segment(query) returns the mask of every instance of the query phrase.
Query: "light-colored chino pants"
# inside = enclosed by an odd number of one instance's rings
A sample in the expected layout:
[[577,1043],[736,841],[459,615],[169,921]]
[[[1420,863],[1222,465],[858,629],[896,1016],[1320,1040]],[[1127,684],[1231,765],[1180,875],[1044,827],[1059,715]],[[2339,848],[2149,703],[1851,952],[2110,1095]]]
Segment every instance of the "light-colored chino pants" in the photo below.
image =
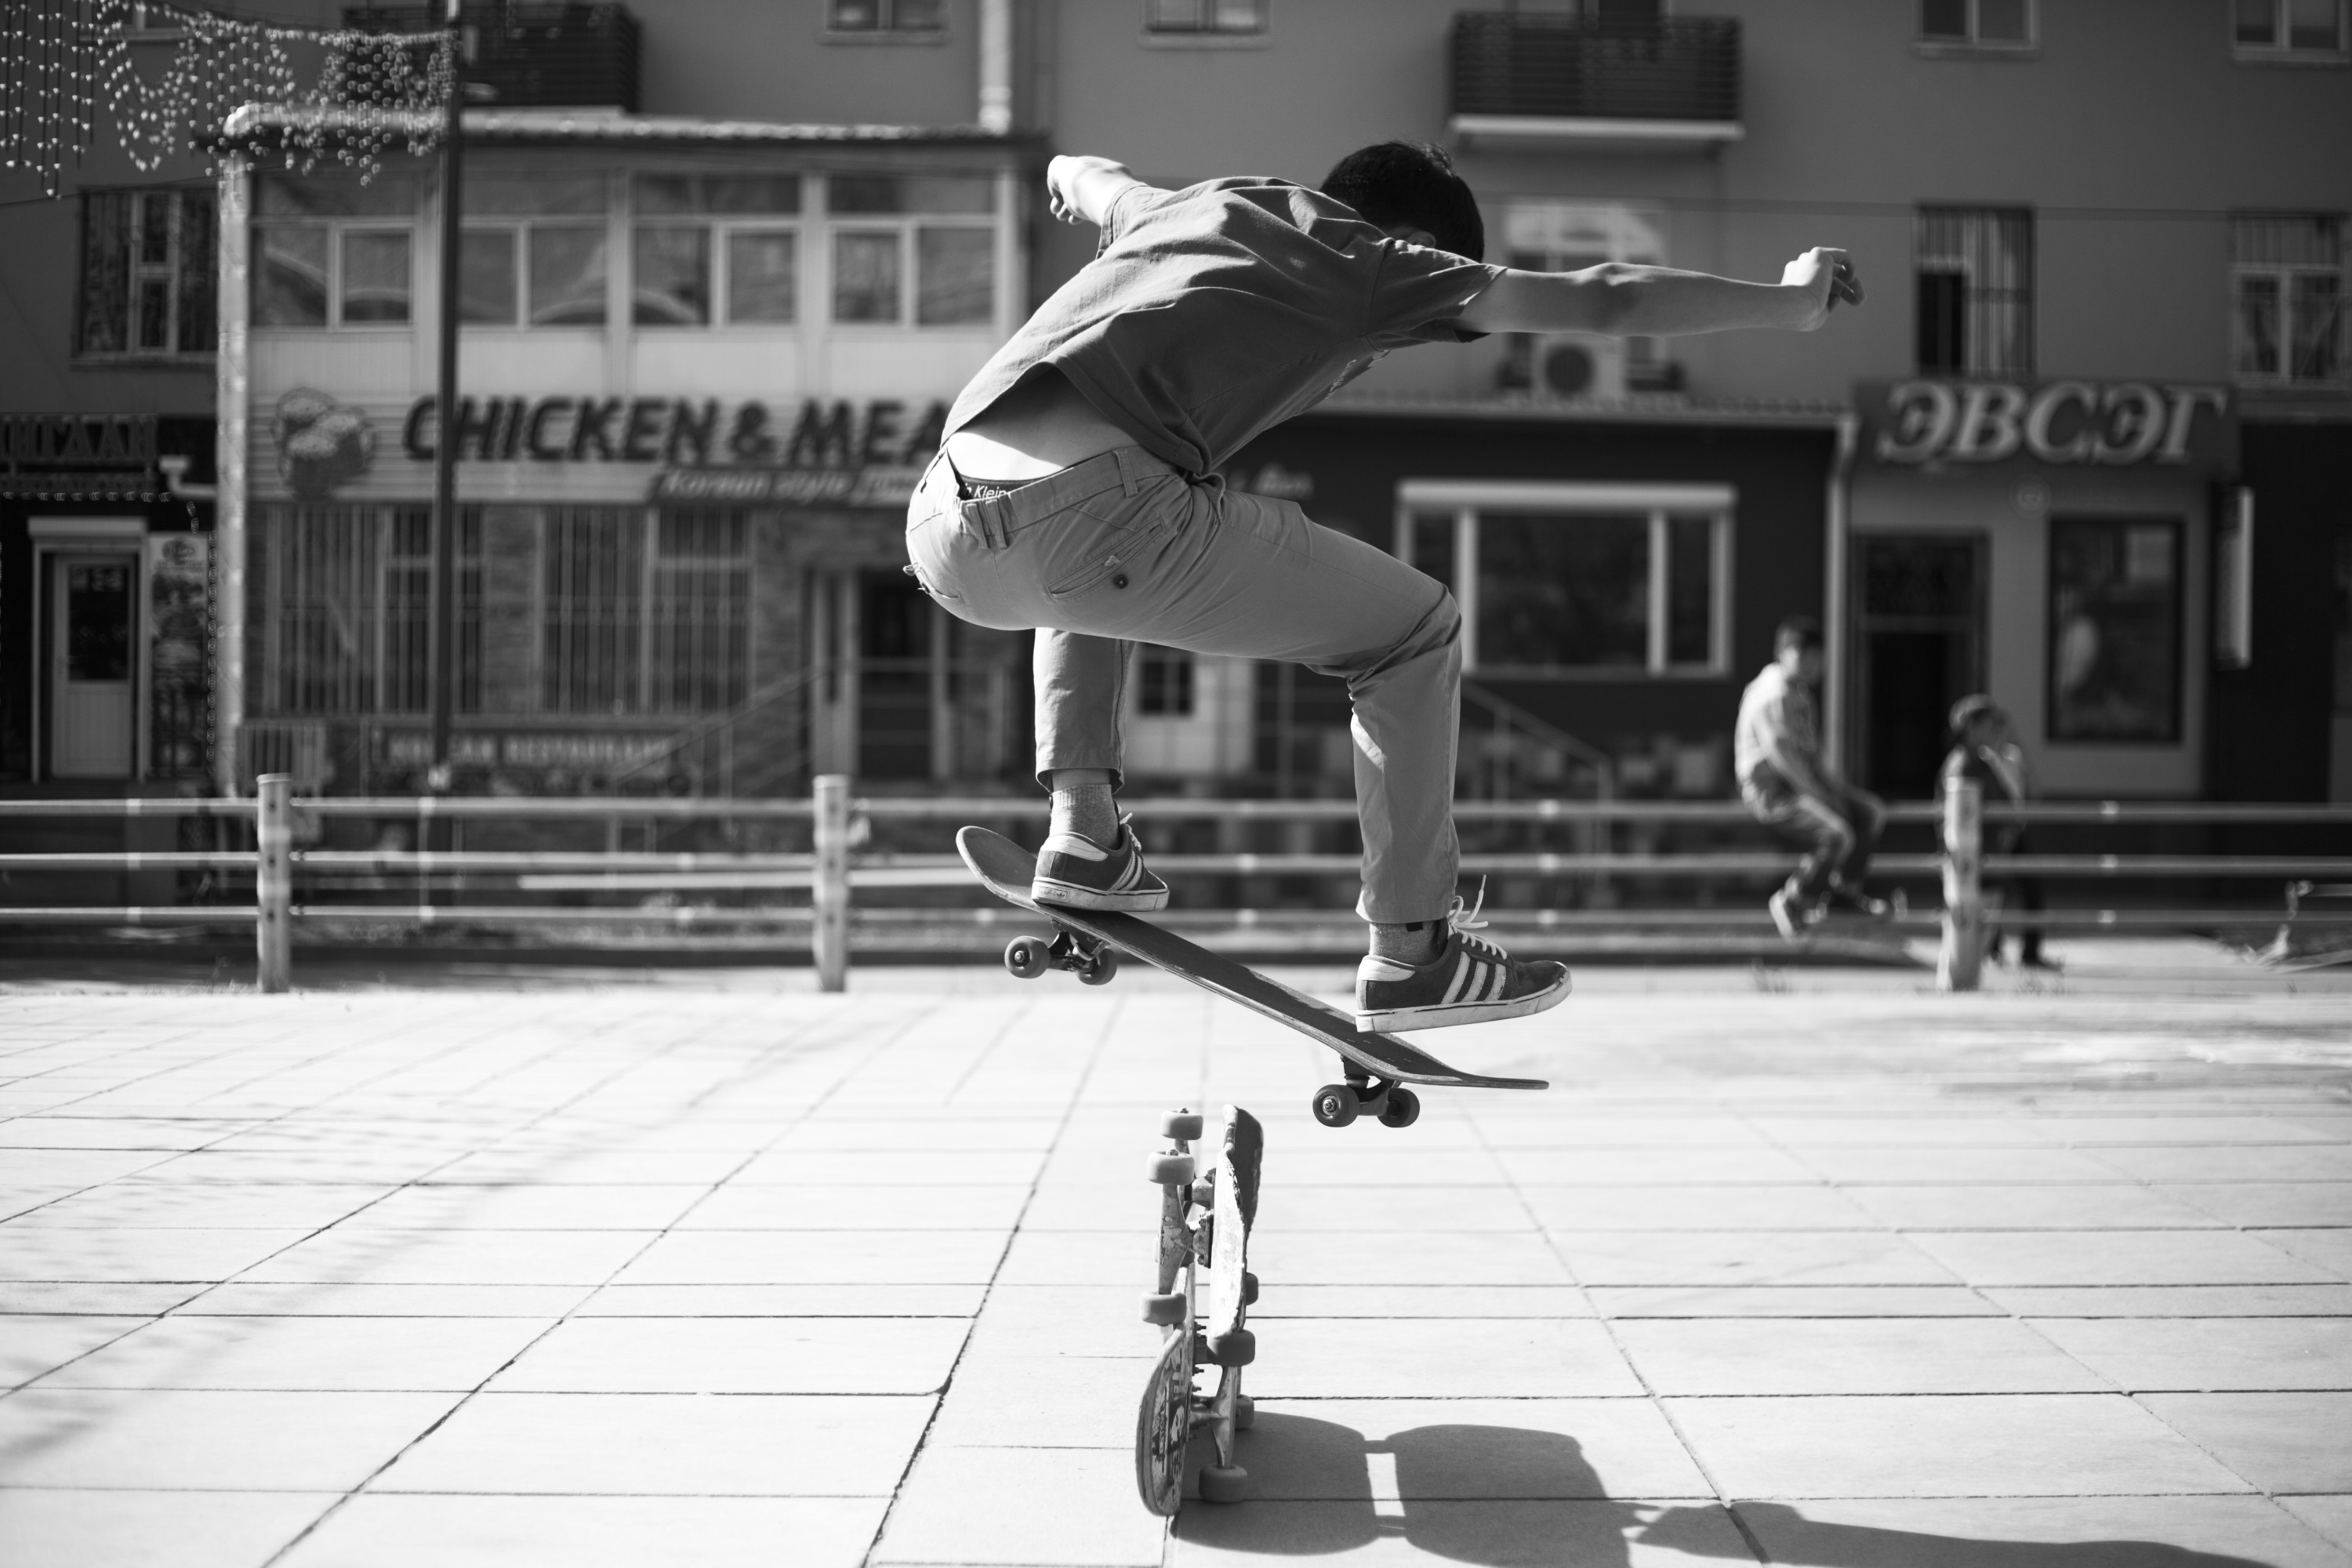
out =
[[1444,916],[1455,892],[1459,853],[1451,815],[1461,669],[1459,611],[1444,586],[1378,548],[1309,521],[1296,504],[1227,490],[1219,479],[1189,478],[1138,446],[1106,453],[1004,495],[960,500],[957,475],[943,455],[933,462],[909,504],[907,547],[919,583],[957,617],[999,630],[1035,628],[1036,765],[1042,782],[1058,769],[1123,769],[1119,714],[1131,644],[1141,641],[1211,655],[1296,661],[1348,681],[1355,779],[1364,848],[1360,914],[1369,921],[1408,923]]

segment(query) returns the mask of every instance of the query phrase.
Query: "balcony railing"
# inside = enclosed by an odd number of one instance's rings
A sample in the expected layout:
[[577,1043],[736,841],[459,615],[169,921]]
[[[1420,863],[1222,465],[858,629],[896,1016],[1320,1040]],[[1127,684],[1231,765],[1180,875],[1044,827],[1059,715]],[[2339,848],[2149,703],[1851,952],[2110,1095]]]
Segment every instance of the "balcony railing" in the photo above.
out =
[[1541,136],[1636,142],[1701,143],[1735,140],[1741,134],[1739,23],[1730,18],[1674,16],[1632,22],[1543,12],[1465,12],[1455,15],[1452,48],[1452,115],[1455,133],[1469,136]]
[[[640,26],[632,14],[619,4],[541,0],[499,0],[492,4],[467,4],[462,14],[468,40],[465,79],[491,89],[491,103],[499,108],[616,108],[634,114],[639,108]],[[444,8],[438,4],[348,5],[343,14],[345,26],[368,31],[425,34],[440,26]]]

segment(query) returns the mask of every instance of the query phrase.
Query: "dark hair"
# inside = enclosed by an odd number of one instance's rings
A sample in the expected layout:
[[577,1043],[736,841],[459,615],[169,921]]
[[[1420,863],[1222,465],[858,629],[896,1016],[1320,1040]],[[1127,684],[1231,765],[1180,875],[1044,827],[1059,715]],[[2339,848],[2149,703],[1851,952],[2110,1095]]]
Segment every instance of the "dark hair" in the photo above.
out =
[[1776,631],[1774,647],[1775,654],[1791,646],[1808,649],[1818,649],[1823,647],[1823,633],[1820,623],[1810,616],[1793,615],[1782,619]]
[[1948,717],[1948,728],[1951,739],[1956,742],[1965,738],[1967,732],[1976,721],[2000,716],[2000,710],[1990,696],[1980,693],[1963,696],[1952,705]]
[[1454,172],[1450,156],[1436,145],[1391,141],[1363,147],[1341,159],[1325,178],[1321,192],[1352,207],[1365,221],[1383,229],[1401,226],[1428,230],[1435,247],[1476,261],[1484,258],[1484,226],[1475,198],[1467,184]]

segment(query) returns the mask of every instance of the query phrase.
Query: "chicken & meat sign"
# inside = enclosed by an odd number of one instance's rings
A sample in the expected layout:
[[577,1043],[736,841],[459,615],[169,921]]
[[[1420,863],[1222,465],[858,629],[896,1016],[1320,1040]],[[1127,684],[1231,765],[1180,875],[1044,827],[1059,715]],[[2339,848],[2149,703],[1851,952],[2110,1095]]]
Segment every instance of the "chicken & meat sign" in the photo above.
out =
[[[904,505],[941,439],[948,405],[935,401],[920,410],[901,400],[805,400],[795,407],[704,398],[461,397],[457,413],[456,455],[458,461],[658,464],[647,498],[655,502],[818,503],[873,506]],[[427,395],[413,403],[403,425],[403,450],[417,462],[434,461],[438,433],[437,399]]]
[[2229,470],[2236,466],[2236,412],[2228,388],[2212,385],[2053,379],[2038,384],[1923,380],[1863,384],[1858,400],[1863,417],[1862,450],[1876,462],[1889,467],[1947,471],[2031,465]]

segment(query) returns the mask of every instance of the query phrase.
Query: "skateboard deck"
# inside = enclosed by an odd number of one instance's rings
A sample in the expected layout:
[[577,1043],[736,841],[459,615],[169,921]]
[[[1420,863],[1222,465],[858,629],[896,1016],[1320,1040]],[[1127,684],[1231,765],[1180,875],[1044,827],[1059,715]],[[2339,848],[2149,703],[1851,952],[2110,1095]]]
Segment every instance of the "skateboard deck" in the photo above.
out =
[[[1163,1517],[1175,1515],[1183,1501],[1187,1451],[1193,1433],[1206,1433],[1214,1456],[1198,1468],[1199,1496],[1213,1503],[1241,1501],[1247,1490],[1247,1472],[1234,1462],[1235,1433],[1251,1426],[1255,1409],[1241,1391],[1244,1369],[1255,1360],[1255,1337],[1245,1325],[1256,1282],[1247,1267],[1249,1233],[1255,1211],[1264,1133],[1256,1117],[1228,1104],[1217,1122],[1182,1110],[1162,1120],[1171,1147],[1152,1157],[1149,1175],[1164,1188],[1153,1290],[1143,1298],[1143,1317],[1164,1330],[1162,1352],[1150,1373],[1139,1409],[1135,1454],[1139,1494],[1148,1510]],[[1206,1371],[1214,1380],[1206,1394],[1196,1386],[1196,1375]]]
[[[1035,856],[985,827],[965,826],[956,836],[959,853],[985,887],[1003,900],[1045,917],[1078,942],[1057,938],[1055,948],[1015,962],[1031,938],[1017,938],[1007,951],[1007,967],[1026,979],[1054,966],[1076,969],[1094,984],[1109,977],[1099,969],[1103,947],[1128,954],[1276,1020],[1323,1044],[1345,1058],[1350,1083],[1357,1086],[1355,1103],[1326,1111],[1326,1099],[1339,1085],[1318,1096],[1317,1115],[1328,1125],[1343,1125],[1359,1112],[1383,1114],[1390,1125],[1408,1125],[1418,1108],[1408,1093],[1391,1094],[1391,1086],[1407,1084],[1526,1090],[1549,1089],[1548,1080],[1476,1075],[1459,1070],[1398,1037],[1359,1029],[1350,1016],[1223,955],[1212,952],[1134,914],[1040,903],[1028,895]],[[1391,1103],[1406,1108],[1400,1121],[1384,1115]],[[1383,1080],[1376,1089],[1363,1087],[1371,1078]]]

